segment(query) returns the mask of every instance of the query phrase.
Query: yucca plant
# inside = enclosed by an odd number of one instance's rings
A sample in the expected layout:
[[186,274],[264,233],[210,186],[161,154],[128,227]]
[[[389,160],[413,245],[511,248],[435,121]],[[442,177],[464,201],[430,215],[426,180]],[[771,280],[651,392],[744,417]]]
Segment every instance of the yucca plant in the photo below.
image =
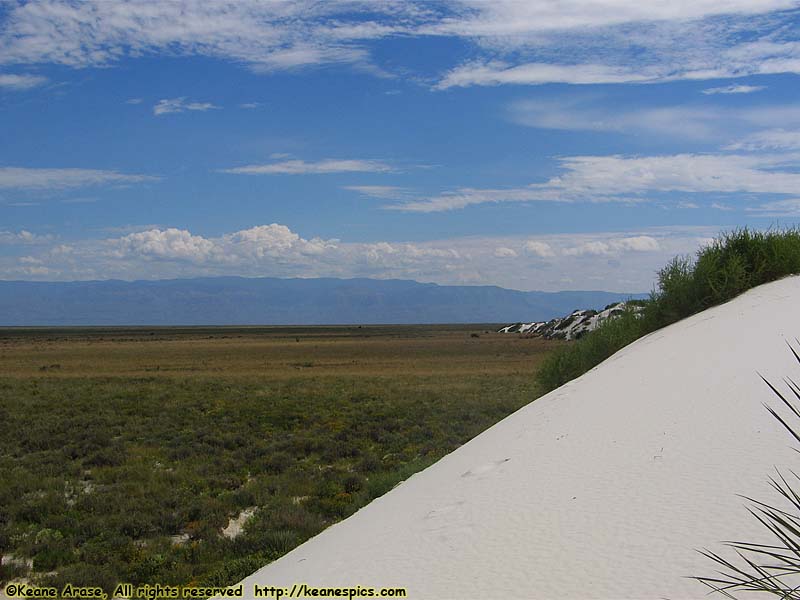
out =
[[[800,490],[800,476],[791,470],[791,477],[787,478],[779,472],[769,480],[773,488],[786,502],[786,510],[745,496],[752,505],[747,509],[772,535],[776,541],[771,545],[742,542],[726,542],[737,554],[739,560],[729,560],[714,552],[706,550],[700,552],[715,562],[720,569],[715,577],[695,577],[712,590],[734,599],[733,592],[741,591],[762,592],[785,599],[800,600]],[[784,379],[790,393],[785,394],[761,375],[762,380],[789,410],[792,416],[787,420],[768,404],[763,404],[773,417],[777,419],[796,441],[800,442],[800,389],[797,382],[788,377]],[[800,354],[790,344],[790,350],[800,364]],[[798,421],[793,426],[789,421]]]

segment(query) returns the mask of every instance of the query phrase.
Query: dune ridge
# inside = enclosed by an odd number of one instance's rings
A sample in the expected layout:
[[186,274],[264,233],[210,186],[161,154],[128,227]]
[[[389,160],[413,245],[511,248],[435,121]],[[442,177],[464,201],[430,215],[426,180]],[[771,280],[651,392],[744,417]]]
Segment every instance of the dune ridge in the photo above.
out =
[[762,406],[774,398],[757,373],[775,382],[796,373],[797,365],[785,343],[800,335],[800,277],[791,277],[755,288],[736,298],[641,338],[586,374],[526,406],[346,520],[333,526],[243,581],[246,596],[254,584],[282,585],[406,587],[410,598],[702,598],[709,590],[689,577],[713,573],[714,565],[696,551],[701,548],[722,549],[721,540],[771,541],[761,526],[748,514],[740,494],[773,501],[767,478],[776,468],[788,469],[798,463],[789,436]]

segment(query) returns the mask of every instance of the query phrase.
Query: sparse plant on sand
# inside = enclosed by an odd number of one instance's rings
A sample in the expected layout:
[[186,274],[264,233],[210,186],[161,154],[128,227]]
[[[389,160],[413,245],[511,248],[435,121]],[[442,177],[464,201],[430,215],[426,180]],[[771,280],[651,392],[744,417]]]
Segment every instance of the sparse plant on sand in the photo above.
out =
[[[738,541],[726,543],[736,552],[738,558],[729,560],[714,551],[702,550],[702,554],[714,561],[719,569],[715,577],[695,577],[698,581],[729,598],[735,598],[732,593],[740,591],[760,592],[791,600],[800,600],[800,475],[792,471],[788,478],[779,472],[769,480],[771,485],[781,498],[784,508],[745,497],[752,505],[747,509],[775,538],[775,544],[762,544]],[[800,419],[800,387],[797,382],[789,378],[784,379],[790,393],[785,393],[762,377],[771,390],[791,412],[791,417],[787,420],[775,409],[765,403],[767,409],[793,437],[796,442],[800,442],[800,428],[788,421]],[[790,346],[793,355],[800,364],[800,353]]]

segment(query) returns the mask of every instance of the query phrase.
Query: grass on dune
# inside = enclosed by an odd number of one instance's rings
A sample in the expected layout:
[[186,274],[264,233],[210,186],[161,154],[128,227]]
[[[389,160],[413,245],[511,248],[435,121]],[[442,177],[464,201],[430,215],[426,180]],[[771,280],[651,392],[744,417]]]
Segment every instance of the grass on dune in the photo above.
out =
[[641,303],[643,308],[639,314],[629,311],[604,323],[596,330],[554,352],[545,359],[537,374],[537,382],[543,392],[550,391],[583,374],[625,346],[647,334],[711,307],[728,301],[751,288],[789,275],[800,274],[800,230],[795,228],[761,232],[745,228],[722,234],[710,244],[700,249],[695,257],[676,257],[659,271],[656,288],[648,300]]

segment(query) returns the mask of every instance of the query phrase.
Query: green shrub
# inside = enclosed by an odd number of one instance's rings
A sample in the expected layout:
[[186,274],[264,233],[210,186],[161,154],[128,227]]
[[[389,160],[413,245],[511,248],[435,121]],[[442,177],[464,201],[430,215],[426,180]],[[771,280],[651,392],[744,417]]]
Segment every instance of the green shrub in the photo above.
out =
[[596,330],[584,336],[572,345],[553,352],[544,358],[538,374],[539,384],[548,390],[552,390],[581,375],[642,335],[642,320],[630,309],[621,315],[605,322]]
[[201,580],[200,585],[205,587],[216,586],[224,586],[233,585],[274,560],[278,557],[272,552],[262,552],[245,557],[227,561],[221,566],[207,575]]
[[800,273],[800,229],[788,229],[759,232],[743,228],[722,234],[710,244],[700,249],[695,257],[676,257],[658,272],[657,289],[652,292],[649,300],[641,303],[642,310],[638,317],[629,311],[621,316],[604,322],[598,329],[585,335],[580,339],[552,353],[544,361],[537,375],[537,382],[542,392],[550,391],[583,374],[625,346],[646,334],[711,307],[728,301],[751,288],[786,276]]

